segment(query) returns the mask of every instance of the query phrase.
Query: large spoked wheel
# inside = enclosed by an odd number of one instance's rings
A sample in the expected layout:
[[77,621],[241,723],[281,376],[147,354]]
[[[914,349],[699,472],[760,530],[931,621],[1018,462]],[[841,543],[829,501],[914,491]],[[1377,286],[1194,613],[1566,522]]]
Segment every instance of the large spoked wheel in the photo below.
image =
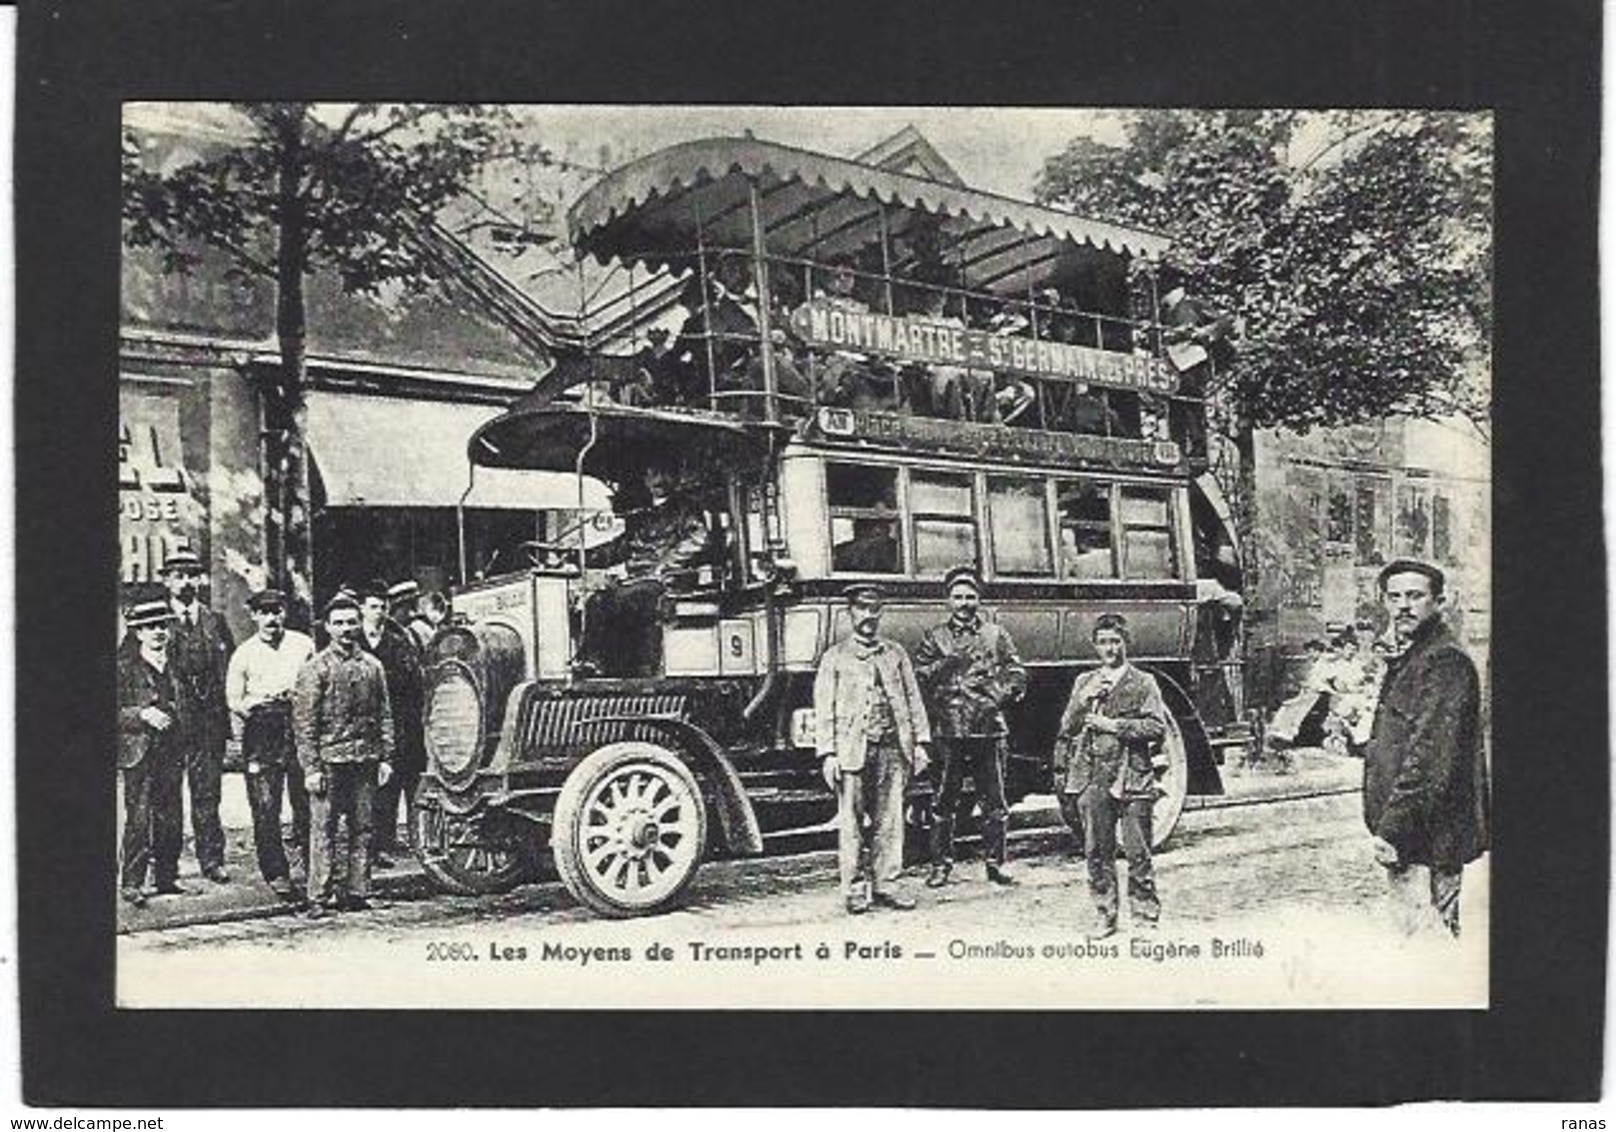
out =
[[575,898],[601,915],[624,917],[651,913],[669,907],[690,883],[699,865],[708,832],[705,805],[693,774],[678,757],[666,749],[643,741],[610,744],[590,754],[567,777],[555,806],[551,838],[558,874]]
[[1158,849],[1164,845],[1173,831],[1182,813],[1188,789],[1188,763],[1185,737],[1177,721],[1169,712],[1167,733],[1164,739],[1162,751],[1168,762],[1167,770],[1157,784],[1163,792],[1157,799],[1152,810],[1152,849]]
[[534,834],[523,820],[501,812],[484,810],[464,816],[448,811],[437,796],[424,794],[419,795],[411,824],[411,843],[426,874],[443,890],[460,895],[496,894],[508,891],[534,874]]

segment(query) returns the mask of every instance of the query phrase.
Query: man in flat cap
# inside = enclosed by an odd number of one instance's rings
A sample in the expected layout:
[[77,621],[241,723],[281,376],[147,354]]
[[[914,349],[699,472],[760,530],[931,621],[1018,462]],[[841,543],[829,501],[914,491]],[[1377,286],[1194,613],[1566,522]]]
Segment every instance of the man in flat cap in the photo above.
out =
[[289,796],[293,815],[291,844],[302,867],[308,866],[310,823],[309,803],[296,757],[292,726],[292,695],[298,673],[315,651],[315,644],[307,634],[285,628],[286,604],[282,590],[267,588],[253,593],[247,604],[257,631],[234,650],[227,669],[225,693],[236,734],[241,744],[257,862],[262,876],[279,898],[292,899],[291,869],[282,839],[282,808],[283,786]]
[[1378,588],[1402,652],[1389,658],[1365,756],[1364,815],[1378,862],[1386,869],[1392,890],[1413,908],[1428,901],[1450,933],[1459,935],[1459,899],[1463,868],[1489,848],[1490,805],[1480,715],[1480,684],[1476,668],[1440,615],[1446,600],[1444,572],[1427,563],[1401,558],[1386,565],[1378,575]]
[[377,785],[390,777],[394,745],[393,717],[382,663],[360,647],[361,620],[359,605],[352,596],[340,592],[325,607],[325,626],[330,642],[301,667],[294,686],[293,723],[297,754],[310,800],[312,826],[308,897],[310,918],[319,918],[339,908],[363,909],[368,907],[374,799]]
[[935,798],[932,837],[932,866],[926,882],[931,888],[946,885],[952,870],[954,826],[968,810],[969,801],[962,791],[966,775],[972,778],[983,819],[987,877],[996,884],[1007,885],[1015,883],[1006,863],[1006,829],[1008,806],[1003,782],[1008,730],[1002,708],[1024,696],[1028,678],[1009,633],[996,623],[983,618],[979,609],[981,584],[974,567],[965,565],[950,570],[943,581],[951,613],[947,622],[926,631],[913,659],[937,739],[941,770]]
[[909,656],[899,644],[878,635],[883,608],[883,592],[873,584],[858,584],[846,590],[853,633],[828,649],[821,659],[814,685],[816,745],[827,781],[838,792],[840,884],[849,914],[863,914],[874,905],[902,911],[914,909],[914,900],[896,889],[903,857],[905,787],[910,777],[927,769],[930,734],[921,694]]
[[383,868],[391,867],[394,858],[407,852],[398,836],[399,803],[402,797],[408,816],[413,814],[413,790],[426,764],[424,742],[423,706],[424,688],[419,649],[413,636],[389,614],[389,601],[394,591],[379,579],[368,586],[360,598],[361,620],[360,647],[380,661],[384,671],[392,712],[396,746],[390,780],[379,788],[375,801],[375,836],[372,865]]
[[143,887],[149,866],[153,870],[158,894],[181,894],[177,877],[183,834],[182,784],[185,758],[179,741],[183,731],[183,706],[169,649],[173,613],[161,591],[137,598],[124,613],[133,646],[119,649],[117,664],[119,707],[119,767],[122,775],[125,813],[120,874],[121,898],[137,907],[147,902]]
[[169,650],[184,717],[178,740],[184,757],[195,852],[200,870],[206,878],[219,884],[230,880],[225,867],[225,838],[219,814],[225,746],[230,732],[230,719],[224,693],[225,675],[234,642],[224,617],[201,600],[200,585],[205,573],[202,562],[193,551],[181,550],[168,554],[161,571],[174,617]]

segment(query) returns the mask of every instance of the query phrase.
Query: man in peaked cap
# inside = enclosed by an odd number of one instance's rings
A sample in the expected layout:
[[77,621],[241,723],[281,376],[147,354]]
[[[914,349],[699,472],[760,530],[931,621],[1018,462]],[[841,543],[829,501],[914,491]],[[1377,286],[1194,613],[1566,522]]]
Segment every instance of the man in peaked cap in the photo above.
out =
[[842,892],[849,914],[863,914],[874,905],[902,911],[914,909],[915,901],[895,888],[903,862],[903,803],[907,779],[927,769],[929,730],[920,690],[909,657],[900,645],[879,635],[884,596],[878,586],[866,583],[847,588],[853,633],[828,649],[821,659],[814,685],[816,745],[827,781],[837,792],[839,867]]
[[285,627],[286,600],[280,589],[266,588],[253,594],[247,604],[257,630],[233,652],[226,674],[226,699],[242,749],[257,861],[262,876],[279,898],[292,899],[291,869],[282,839],[281,813],[283,785],[290,799],[293,816],[292,847],[305,868],[309,852],[310,810],[297,762],[292,731],[292,692],[300,669],[316,651],[311,637]]
[[962,789],[966,775],[972,778],[983,817],[987,879],[1005,886],[1015,882],[1006,865],[1006,829],[1008,806],[1004,788],[1005,747],[1008,731],[1002,708],[1024,696],[1028,678],[1009,633],[998,624],[984,619],[979,611],[981,582],[974,566],[962,565],[948,571],[943,582],[951,613],[947,622],[926,631],[915,654],[915,666],[937,738],[941,770],[934,802],[931,869],[926,885],[937,888],[947,883],[952,870],[954,827],[970,804]]
[[[379,787],[375,801],[375,839],[372,862],[377,868],[391,867],[392,858],[407,852],[398,837],[399,801],[404,800],[407,816],[414,815],[413,789],[426,765],[423,722],[423,678],[418,647],[414,637],[388,613],[389,601],[398,587],[389,587],[379,580],[370,584],[360,598],[361,622],[359,646],[379,660],[385,673],[396,743],[390,780]],[[415,582],[406,583],[414,591]]]
[[178,550],[167,555],[161,572],[174,618],[169,649],[183,717],[178,739],[183,755],[196,857],[201,873],[212,882],[223,883],[230,879],[225,867],[225,838],[219,814],[222,790],[224,750],[230,731],[230,718],[224,692],[226,669],[235,643],[224,617],[203,602],[200,591],[205,572],[201,559],[191,550]]
[[1459,935],[1459,897],[1464,866],[1484,854],[1489,845],[1490,809],[1480,710],[1480,683],[1477,669],[1440,615],[1446,600],[1444,572],[1429,563],[1398,558],[1379,571],[1378,588],[1401,652],[1389,658],[1365,754],[1364,815],[1377,861],[1386,869],[1389,883],[1411,911],[1427,902],[1450,933]]
[[185,762],[179,740],[184,728],[183,707],[169,650],[173,616],[166,598],[159,592],[140,596],[125,610],[125,620],[133,645],[119,650],[117,665],[119,716],[119,767],[122,774],[125,812],[120,873],[122,899],[138,907],[147,901],[143,888],[149,866],[153,870],[158,894],[178,894],[184,891],[176,881],[183,834],[183,804],[181,794]]

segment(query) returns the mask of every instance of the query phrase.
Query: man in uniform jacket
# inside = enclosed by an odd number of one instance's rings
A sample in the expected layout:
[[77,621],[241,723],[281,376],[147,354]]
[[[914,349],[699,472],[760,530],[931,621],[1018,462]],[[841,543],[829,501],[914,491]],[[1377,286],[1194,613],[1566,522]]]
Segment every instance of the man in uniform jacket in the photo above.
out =
[[374,865],[385,867],[391,863],[387,856],[406,852],[398,837],[399,802],[403,798],[407,817],[414,818],[414,789],[426,765],[423,716],[423,679],[419,649],[412,635],[389,615],[388,591],[384,582],[373,582],[361,599],[360,646],[380,661],[385,674],[396,742],[391,779],[376,791]]
[[177,690],[175,669],[168,653],[172,615],[165,597],[153,596],[129,607],[125,622],[133,640],[118,651],[119,741],[118,763],[123,779],[125,816],[120,874],[121,898],[136,906],[145,904],[144,883],[149,866],[153,870],[158,894],[183,893],[176,880],[183,833],[182,783],[185,764],[179,740],[184,728],[183,707]]
[[360,647],[360,613],[357,601],[344,591],[328,602],[324,618],[330,642],[300,669],[294,689],[293,724],[298,758],[310,800],[312,830],[309,879],[309,916],[316,919],[339,907],[368,908],[374,799],[377,784],[390,778],[394,742],[393,719],[382,663]]
[[184,761],[195,853],[201,873],[210,880],[222,884],[230,879],[225,867],[225,838],[219,815],[225,746],[231,730],[225,695],[225,676],[234,641],[224,617],[201,601],[198,588],[204,571],[197,554],[183,549],[167,556],[161,571],[174,615],[169,648],[183,719],[178,738]]
[[[1480,688],[1477,670],[1442,618],[1446,578],[1438,567],[1411,560],[1396,560],[1381,569],[1377,583],[1396,638],[1406,646],[1389,660],[1365,755],[1364,814],[1378,862],[1385,867],[1393,889],[1411,902],[1428,900],[1450,932],[1459,934],[1459,896],[1464,865],[1478,858],[1489,845],[1489,796],[1480,719]],[[1427,894],[1414,893],[1423,880]]]
[[1008,808],[1004,785],[1005,744],[1008,731],[1002,707],[1023,697],[1028,680],[1010,635],[1002,627],[981,617],[979,607],[980,582],[973,567],[961,566],[950,570],[943,580],[952,614],[947,622],[925,632],[914,658],[916,672],[925,695],[940,758],[941,773],[934,802],[932,865],[926,884],[931,887],[946,885],[952,869],[953,841],[955,823],[968,809],[970,799],[963,794],[963,781],[968,774],[975,783],[976,801],[983,815],[987,878],[1005,886],[1015,882],[1006,865],[1006,827]]
[[1119,901],[1115,859],[1119,823],[1123,849],[1128,862],[1129,905],[1135,928],[1154,930],[1162,910],[1153,877],[1151,820],[1157,794],[1156,773],[1167,764],[1160,751],[1170,721],[1156,678],[1128,663],[1129,633],[1125,617],[1108,612],[1097,617],[1091,638],[1102,665],[1077,677],[1059,727],[1054,752],[1055,785],[1063,800],[1062,809],[1080,818],[1090,891],[1098,918],[1095,935],[1102,938],[1116,932]]
[[912,910],[916,902],[894,888],[902,869],[905,789],[910,776],[925,771],[930,736],[920,690],[909,657],[900,645],[878,635],[884,595],[875,584],[859,584],[848,588],[853,633],[826,651],[817,670],[814,687],[816,742],[827,782],[837,791],[839,864],[842,891],[850,914],[866,913],[872,904],[899,910]]

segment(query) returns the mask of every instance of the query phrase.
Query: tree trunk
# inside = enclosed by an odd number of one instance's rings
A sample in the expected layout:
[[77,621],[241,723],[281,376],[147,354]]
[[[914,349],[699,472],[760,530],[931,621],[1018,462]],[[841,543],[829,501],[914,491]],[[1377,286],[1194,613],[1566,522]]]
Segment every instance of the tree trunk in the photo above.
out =
[[304,275],[307,252],[307,231],[299,183],[302,169],[302,114],[290,115],[283,126],[282,153],[277,186],[277,302],[276,329],[281,358],[280,373],[266,405],[276,457],[270,467],[275,476],[268,495],[272,502],[265,547],[270,554],[270,571],[287,594],[291,612],[302,621],[312,613],[312,550],[306,430],[306,321]]

